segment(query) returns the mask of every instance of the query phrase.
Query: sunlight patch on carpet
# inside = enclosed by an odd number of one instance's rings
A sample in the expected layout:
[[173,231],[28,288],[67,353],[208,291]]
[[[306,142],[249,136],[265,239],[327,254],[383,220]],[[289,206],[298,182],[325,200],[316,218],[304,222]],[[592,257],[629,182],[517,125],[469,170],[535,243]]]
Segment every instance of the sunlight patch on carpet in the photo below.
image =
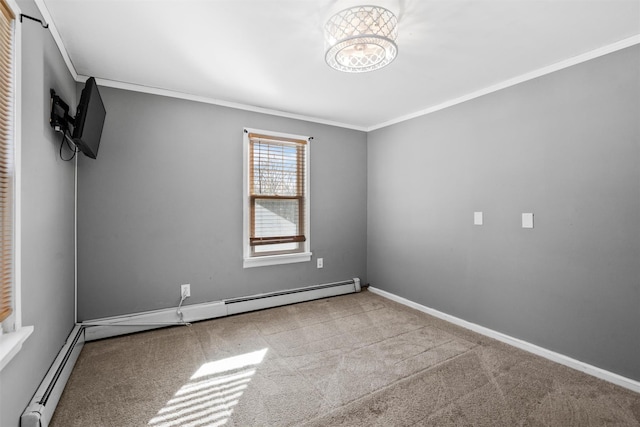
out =
[[221,426],[227,422],[244,391],[256,371],[255,367],[261,363],[269,349],[265,349],[215,361],[205,363],[193,374],[188,383],[184,384],[147,425],[154,427],[170,427],[179,426],[184,427]]

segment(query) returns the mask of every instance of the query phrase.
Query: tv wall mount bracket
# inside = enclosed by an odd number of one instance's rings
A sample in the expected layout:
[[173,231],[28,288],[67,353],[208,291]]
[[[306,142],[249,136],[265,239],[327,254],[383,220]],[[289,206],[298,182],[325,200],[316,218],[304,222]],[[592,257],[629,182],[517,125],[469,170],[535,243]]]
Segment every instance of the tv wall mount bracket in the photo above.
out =
[[69,113],[69,107],[56,93],[54,89],[50,89],[51,99],[50,126],[56,131],[66,133],[70,131],[69,126],[75,126],[75,119]]

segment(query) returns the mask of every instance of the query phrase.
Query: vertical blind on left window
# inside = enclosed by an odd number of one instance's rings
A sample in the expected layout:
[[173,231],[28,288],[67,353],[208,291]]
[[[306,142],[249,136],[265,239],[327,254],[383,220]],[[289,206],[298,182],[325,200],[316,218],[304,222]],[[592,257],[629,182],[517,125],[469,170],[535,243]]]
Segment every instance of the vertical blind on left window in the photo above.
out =
[[0,0],[0,239],[0,321],[5,320],[12,312],[13,257],[13,137],[14,128],[13,107],[14,100],[13,83],[14,79],[13,54],[13,34],[15,22],[15,18],[12,12],[4,0]]
[[301,243],[305,241],[306,155],[306,141],[251,133],[249,137],[250,145],[249,163],[250,235],[249,243],[254,254],[269,252],[283,253],[300,251],[302,247]]

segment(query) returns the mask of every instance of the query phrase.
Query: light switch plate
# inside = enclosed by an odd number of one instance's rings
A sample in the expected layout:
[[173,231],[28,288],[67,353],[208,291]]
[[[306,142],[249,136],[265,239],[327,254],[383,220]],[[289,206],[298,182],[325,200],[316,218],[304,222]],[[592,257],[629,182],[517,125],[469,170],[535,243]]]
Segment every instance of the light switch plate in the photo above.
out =
[[534,224],[533,213],[522,213],[522,228],[534,228]]
[[483,225],[483,212],[474,212],[474,225]]

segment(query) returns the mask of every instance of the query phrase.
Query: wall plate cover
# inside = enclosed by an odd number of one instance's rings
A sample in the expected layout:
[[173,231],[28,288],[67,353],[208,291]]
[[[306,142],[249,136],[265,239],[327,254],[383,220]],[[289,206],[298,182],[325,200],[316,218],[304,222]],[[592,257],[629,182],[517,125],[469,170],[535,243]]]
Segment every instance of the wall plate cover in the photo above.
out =
[[522,228],[534,228],[534,222],[533,213],[522,213]]
[[474,225],[483,225],[483,212],[474,212]]

